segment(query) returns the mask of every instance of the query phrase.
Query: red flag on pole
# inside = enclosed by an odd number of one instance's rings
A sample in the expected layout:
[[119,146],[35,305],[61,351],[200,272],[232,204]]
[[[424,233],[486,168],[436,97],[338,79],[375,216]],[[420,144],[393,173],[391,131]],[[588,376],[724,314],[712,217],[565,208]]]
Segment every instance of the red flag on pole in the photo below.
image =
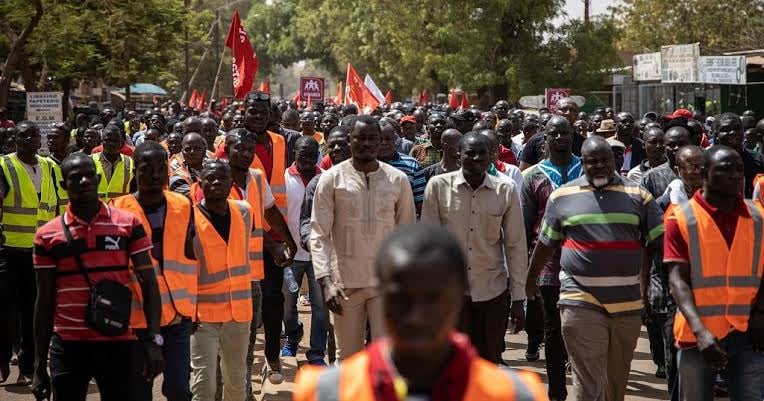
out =
[[293,102],[299,106],[300,102],[300,96],[299,89],[292,99]]
[[206,90],[207,89],[203,89],[202,93],[197,103],[197,110],[202,111],[204,111],[207,105],[206,100],[207,95]]
[[459,106],[459,101],[457,98],[456,89],[451,89],[448,101],[449,106],[452,110],[456,110]]
[[250,90],[253,86],[259,65],[259,61],[253,49],[246,32],[241,24],[238,10],[234,10],[234,12],[226,41],[226,47],[231,49],[233,57],[232,69],[234,92],[235,98],[243,98]]
[[266,80],[262,81],[258,89],[259,91],[264,92],[270,94],[271,90],[270,88],[270,84],[269,80]]
[[464,110],[469,109],[468,95],[467,93],[463,91],[462,94],[462,98],[460,108]]
[[312,96],[308,96],[308,98],[305,109],[306,111],[311,110],[312,112]]
[[195,109],[198,102],[199,96],[197,89],[194,89],[190,98],[187,105],[189,107]]
[[420,92],[419,99],[419,105],[423,105],[429,102],[430,98],[429,94],[426,88],[425,88]]
[[379,101],[374,96],[357,73],[350,63],[348,63],[346,78],[346,85],[348,89],[348,95],[351,101],[356,103],[361,108],[368,107],[373,110],[379,106]]
[[393,100],[393,95],[391,90],[390,89],[386,92],[385,97],[385,102],[387,105],[388,106],[392,104]]
[[344,96],[343,84],[340,80],[340,82],[338,82],[338,87],[336,96],[334,98],[334,103],[337,105],[343,104]]

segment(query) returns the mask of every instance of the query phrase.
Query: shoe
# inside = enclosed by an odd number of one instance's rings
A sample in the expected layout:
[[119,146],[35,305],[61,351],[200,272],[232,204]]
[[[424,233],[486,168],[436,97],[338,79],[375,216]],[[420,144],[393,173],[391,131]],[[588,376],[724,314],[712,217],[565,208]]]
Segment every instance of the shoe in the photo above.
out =
[[310,305],[310,301],[307,295],[300,295],[298,298],[298,305],[303,306],[308,306]]
[[282,370],[282,366],[280,360],[274,363],[268,362],[268,370],[267,377],[270,383],[275,385],[280,384],[284,381],[284,375]]
[[533,346],[529,345],[527,350],[525,354],[525,357],[527,361],[532,362],[538,361],[540,358],[539,351],[539,347],[537,346]]
[[656,369],[655,375],[656,377],[662,379],[666,379],[667,375],[666,374],[665,366],[658,366],[657,371]]
[[566,361],[565,365],[566,373],[566,374],[570,374],[572,370],[572,366],[570,362],[571,361]]
[[19,357],[15,354],[11,357],[10,365],[15,366],[17,366],[19,361],[18,358]]
[[32,384],[32,376],[30,375],[22,374],[20,373],[16,382],[17,387],[18,386],[27,386]]
[[6,365],[0,365],[0,383],[4,383],[9,378],[10,374],[10,366]]
[[296,357],[299,345],[299,343],[294,343],[287,341],[284,345],[281,352],[281,356],[284,357]]

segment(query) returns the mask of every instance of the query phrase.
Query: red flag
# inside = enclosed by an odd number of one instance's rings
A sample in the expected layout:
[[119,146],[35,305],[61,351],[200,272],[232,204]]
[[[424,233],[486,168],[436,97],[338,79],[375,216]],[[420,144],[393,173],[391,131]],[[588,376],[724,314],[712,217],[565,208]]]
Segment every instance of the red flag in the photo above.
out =
[[456,90],[455,89],[451,89],[448,101],[449,105],[449,106],[452,110],[456,110],[459,106],[459,102],[457,98]]
[[258,89],[259,91],[264,92],[270,94],[271,90],[270,88],[270,84],[269,80],[266,80],[262,81]]
[[299,89],[292,99],[292,101],[298,105],[299,107],[300,102],[300,98]]
[[198,101],[197,108],[197,110],[201,111],[205,110],[207,106],[206,99],[207,96],[206,89],[203,89],[202,93]]
[[392,104],[393,100],[393,95],[391,90],[389,89],[385,95],[385,102],[388,106]]
[[312,110],[312,97],[310,96],[308,96],[308,98],[305,109],[306,111],[311,110]]
[[469,109],[468,95],[467,92],[462,92],[462,99],[461,103],[460,108],[464,110]]
[[188,102],[188,107],[192,108],[196,108],[199,98],[199,94],[197,90],[198,89],[194,89],[190,98]]
[[357,73],[350,63],[348,65],[346,79],[346,85],[348,89],[348,95],[351,101],[355,102],[360,108],[368,107],[374,110],[379,106],[379,101],[374,96]]
[[224,109],[228,106],[229,102],[229,101],[228,97],[222,97],[219,105],[220,109]]
[[419,99],[419,105],[423,105],[429,102],[430,98],[429,94],[426,88],[425,88],[420,92]]
[[337,105],[343,104],[344,96],[343,85],[342,81],[338,82],[338,86],[337,93],[334,99],[334,103]]
[[233,59],[232,67],[234,94],[235,98],[243,98],[250,90],[253,86],[259,65],[259,61],[253,49],[246,32],[241,24],[238,10],[234,10],[234,12],[226,41],[226,47],[231,48]]

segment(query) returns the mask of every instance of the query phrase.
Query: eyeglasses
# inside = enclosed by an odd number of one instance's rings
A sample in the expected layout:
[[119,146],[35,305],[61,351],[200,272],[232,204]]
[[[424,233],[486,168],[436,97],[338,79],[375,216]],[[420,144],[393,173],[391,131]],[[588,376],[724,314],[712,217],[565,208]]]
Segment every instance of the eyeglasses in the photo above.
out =
[[270,101],[270,96],[268,93],[262,92],[252,92],[246,95],[245,102],[258,101]]

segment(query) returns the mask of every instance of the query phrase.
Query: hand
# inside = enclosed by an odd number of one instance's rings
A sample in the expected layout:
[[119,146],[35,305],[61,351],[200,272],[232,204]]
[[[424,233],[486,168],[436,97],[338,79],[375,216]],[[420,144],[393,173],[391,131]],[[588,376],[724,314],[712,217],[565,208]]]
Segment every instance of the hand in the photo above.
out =
[[324,277],[319,280],[319,284],[321,285],[323,295],[328,309],[334,313],[342,316],[343,310],[341,300],[348,300],[342,289],[334,283],[330,277]]
[[286,245],[282,243],[275,243],[267,247],[269,248],[266,250],[270,253],[273,258],[276,265],[280,267],[288,267],[292,262],[292,258],[293,256],[289,254],[289,251]]
[[49,375],[47,371],[46,363],[42,363],[39,368],[38,366],[35,370],[32,381],[31,390],[33,394],[38,401],[51,398],[51,384]]
[[286,243],[287,249],[291,258],[293,259],[296,254],[298,250],[298,248],[295,242],[294,242],[290,237]]
[[523,306],[523,300],[513,301],[511,305],[510,314],[510,320],[514,327],[513,334],[517,334],[518,333],[525,328],[525,314]]
[[751,313],[749,320],[749,325],[748,332],[751,338],[754,352],[764,353],[764,311],[759,310],[754,308]]
[[526,292],[526,296],[528,300],[534,300],[538,297],[540,297],[540,291],[538,286],[536,282],[536,280],[527,280],[526,283],[525,288]]
[[703,357],[707,364],[716,370],[720,370],[726,368],[728,357],[718,340],[711,332],[705,329],[696,336],[698,341],[697,345],[702,354]]
[[145,363],[143,374],[147,381],[152,380],[163,371],[164,365],[164,361],[162,351],[160,346],[150,340],[142,341],[144,347]]
[[647,298],[643,298],[643,305],[642,320],[645,325],[647,325],[655,319],[656,314],[654,309],[653,309],[651,304]]

